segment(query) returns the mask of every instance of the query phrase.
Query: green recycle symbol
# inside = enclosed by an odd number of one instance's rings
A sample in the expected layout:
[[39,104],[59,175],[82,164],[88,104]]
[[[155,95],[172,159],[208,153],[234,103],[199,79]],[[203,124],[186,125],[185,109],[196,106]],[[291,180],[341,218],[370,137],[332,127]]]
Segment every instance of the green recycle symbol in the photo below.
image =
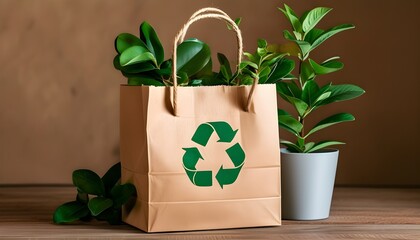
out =
[[[183,156],[183,166],[190,180],[194,185],[202,187],[213,186],[213,175],[212,171],[205,170],[201,171],[196,169],[196,165],[200,159],[204,160],[199,150],[195,147],[182,149],[186,151]],[[226,122],[219,121],[217,122],[209,122],[201,124],[196,130],[191,140],[196,143],[204,147],[205,147],[214,131],[215,131],[219,138],[218,142],[230,143],[234,138],[238,130],[233,130],[231,126]],[[244,164],[245,158],[245,153],[239,143],[237,143],[225,150],[234,166],[233,168],[224,168],[222,164],[215,177],[222,189],[224,185],[228,185],[235,182]]]

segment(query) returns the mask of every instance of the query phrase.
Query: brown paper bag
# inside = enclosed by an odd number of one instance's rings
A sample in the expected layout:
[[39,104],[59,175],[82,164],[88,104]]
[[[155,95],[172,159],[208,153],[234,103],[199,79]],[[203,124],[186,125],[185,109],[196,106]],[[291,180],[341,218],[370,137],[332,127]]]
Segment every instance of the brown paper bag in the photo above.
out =
[[[123,213],[123,221],[147,232],[193,230],[281,225],[280,205],[280,158],[275,85],[227,86],[178,87],[175,76],[173,87],[135,86],[121,85],[120,125],[122,176],[122,182],[131,182],[137,187],[137,196],[135,203],[124,206]],[[202,12],[194,15],[177,36],[174,46],[174,62],[176,62],[176,45],[184,36],[189,24],[203,18],[216,18],[224,20],[232,24],[232,20],[223,14]],[[235,27],[238,37],[239,49],[238,58],[242,56],[240,31]]]

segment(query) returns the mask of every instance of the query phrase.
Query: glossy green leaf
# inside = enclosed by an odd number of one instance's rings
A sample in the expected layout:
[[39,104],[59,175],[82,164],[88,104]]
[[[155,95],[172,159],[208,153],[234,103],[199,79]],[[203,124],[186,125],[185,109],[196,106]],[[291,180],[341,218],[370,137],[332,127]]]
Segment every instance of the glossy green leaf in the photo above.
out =
[[320,105],[325,105],[330,103],[348,100],[353,99],[360,96],[366,92],[361,88],[355,85],[349,84],[342,84],[340,85],[334,85],[330,86],[329,91],[332,93],[329,97],[324,100],[319,102],[317,105],[322,106]]
[[297,136],[298,136],[301,131],[303,127],[303,125],[293,117],[289,114],[283,110],[279,110],[278,112],[278,116],[279,126],[287,130],[293,134]]
[[212,70],[213,68],[212,59],[210,58],[206,65],[197,73],[192,76],[189,77],[192,78],[201,78],[205,76],[208,76],[213,75],[213,71]]
[[148,72],[152,70],[155,70],[156,68],[152,62],[140,62],[142,63],[138,63],[121,67],[121,71],[124,76],[129,77],[138,76],[138,73],[143,73]]
[[73,202],[68,202],[63,204],[56,209],[53,216],[53,222],[58,224],[72,222],[80,219],[89,215],[89,210],[87,206],[87,205],[77,201],[71,201]]
[[86,169],[78,169],[80,170],[75,170],[72,175],[73,184],[80,190],[80,192],[89,194],[98,195],[103,195],[105,194],[105,190],[104,185],[100,177],[94,172],[90,170]]
[[318,23],[328,12],[332,10],[331,8],[322,7],[318,7],[309,11],[304,19],[303,18],[302,25],[302,31],[306,33],[313,29]]
[[249,61],[255,63],[259,62],[260,57],[258,56],[259,55],[255,56],[253,54],[246,52],[244,52],[244,54],[248,59]]
[[121,176],[121,163],[119,162],[115,164],[104,174],[103,178],[102,176],[102,181],[104,185],[106,192],[110,192],[110,191],[115,184],[120,180]]
[[299,146],[294,143],[293,143],[289,141],[282,140],[281,143],[282,144],[287,147],[287,150],[291,152],[299,153],[303,152],[303,149],[299,148]]
[[136,195],[136,189],[134,185],[129,183],[128,183],[121,185],[117,185],[112,189],[111,193],[113,197],[114,203],[114,208],[118,208],[122,206],[123,204],[127,203],[130,198]]
[[96,197],[94,198],[93,198],[89,201],[88,206],[90,211],[93,216],[97,216],[98,215],[107,209],[113,206],[113,200],[108,198],[102,197]]
[[220,53],[217,53],[217,57],[221,67],[223,66],[226,72],[226,76],[225,77],[229,76],[228,80],[229,79],[232,77],[232,72],[229,60],[227,58],[224,54]]
[[267,41],[264,39],[258,39],[257,42],[258,48],[266,48],[267,46]]
[[314,73],[318,75],[327,74],[340,70],[344,67],[344,64],[341,62],[334,60],[329,61],[320,65],[313,60],[309,58],[309,62],[312,67],[312,68],[314,71]]
[[81,192],[78,188],[77,191],[78,192],[76,198],[76,200],[82,203],[87,204],[89,200],[89,195],[86,193]]
[[315,144],[315,142],[309,142],[305,144],[304,147],[304,152],[306,152],[313,148]]
[[300,79],[302,84],[306,84],[304,83],[310,80],[313,80],[315,78],[315,74],[313,69],[311,65],[306,61],[301,63],[301,70]]
[[185,86],[189,85],[188,84],[189,80],[188,74],[185,72],[180,71],[177,75],[178,75],[178,85]]
[[316,100],[319,89],[319,87],[317,83],[313,80],[309,80],[304,83],[302,91],[302,100],[305,101],[311,108],[314,104],[314,103]]
[[271,70],[269,66],[266,66],[261,69],[260,70],[258,74],[259,78],[259,83],[263,84],[266,83],[269,73],[270,75]]
[[120,61],[119,59],[120,55],[116,55],[113,60],[113,65],[115,69],[120,70],[122,69],[122,66],[120,65]]
[[308,109],[309,108],[308,104],[299,98],[298,98],[287,96],[286,97],[291,104],[293,105],[297,112],[298,112],[299,116],[303,117]]
[[157,65],[156,60],[153,54],[147,51],[148,52],[141,52],[143,48],[139,46],[134,46],[132,47],[131,47],[125,51],[120,55],[120,62],[121,66],[133,65],[134,64],[146,62],[152,62],[156,67]]
[[313,98],[317,99],[311,104],[317,106],[318,106],[318,103],[323,100],[327,98],[331,95],[331,92],[329,90],[332,83],[330,83],[321,87],[318,91],[315,97]]
[[284,9],[280,8],[277,8],[281,11],[282,11],[291,24],[294,30],[298,32],[301,32],[302,30],[302,26],[300,21],[296,14],[288,5],[284,4]]
[[354,28],[354,25],[350,24],[342,24],[344,25],[340,25],[327,30],[316,39],[313,42],[311,46],[311,50],[315,49],[317,47],[329,38],[340,32]]
[[299,47],[301,51],[302,56],[300,56],[300,59],[304,60],[306,59],[308,55],[311,50],[311,46],[308,42],[304,41],[295,40],[297,41],[295,41]]
[[185,72],[188,76],[192,76],[197,73],[201,70],[207,65],[211,58],[211,54],[209,46],[203,42],[197,39],[188,39],[180,44],[177,49],[177,72]]
[[163,62],[164,58],[164,50],[158,37],[155,31],[152,26],[148,23],[147,22],[143,22],[140,26],[140,39],[146,44],[147,48],[154,56],[158,65],[159,65]]
[[285,59],[281,59],[276,65],[275,64],[266,82],[269,83],[274,83],[284,78],[290,74],[292,72],[295,67],[295,63],[293,60],[287,59],[283,58]]
[[324,30],[316,28],[314,28],[306,34],[304,40],[305,41],[311,44],[313,44],[313,43],[318,37],[324,33]]
[[126,49],[131,47],[134,46],[140,46],[146,48],[146,46],[144,42],[142,41],[137,37],[131,34],[127,33],[123,33],[118,35],[115,41],[115,47],[116,51],[120,54],[126,50]]
[[[294,81],[289,82],[285,82],[281,81],[276,84],[276,87],[277,91],[281,96],[284,95],[297,98],[300,98],[302,93],[300,89],[296,84]],[[285,99],[286,101],[288,100],[286,99]]]
[[155,79],[147,77],[148,76],[143,76],[139,77],[129,77],[128,80],[128,85],[133,86],[149,85],[152,86],[165,86],[164,83]]
[[333,115],[322,120],[318,123],[306,134],[305,138],[314,133],[320,130],[339,123],[351,121],[355,120],[354,116],[352,114],[346,113],[340,113]]
[[253,62],[249,61],[242,61],[239,66],[241,70],[242,69],[247,68],[245,67],[249,66],[255,69],[258,69],[258,65]]
[[344,144],[346,143],[335,141],[322,141],[317,143],[312,147],[313,148],[307,150],[306,152],[309,153],[315,152],[321,149],[331,146],[336,145]]

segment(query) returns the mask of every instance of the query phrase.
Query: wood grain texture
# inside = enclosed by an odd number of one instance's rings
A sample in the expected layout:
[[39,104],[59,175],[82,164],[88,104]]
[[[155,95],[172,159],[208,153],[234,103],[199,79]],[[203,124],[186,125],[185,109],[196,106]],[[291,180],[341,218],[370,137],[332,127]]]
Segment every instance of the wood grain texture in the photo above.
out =
[[75,193],[75,189],[71,187],[4,187],[0,188],[0,239],[281,239],[305,240],[328,239],[410,239],[415,240],[420,239],[420,189],[352,188],[336,188],[330,219],[318,221],[283,221],[284,226],[276,227],[252,228],[227,230],[148,234],[127,225],[115,226],[109,226],[108,224],[94,221],[87,223],[79,223],[64,225],[54,225],[51,220],[54,209],[63,202],[73,200]]

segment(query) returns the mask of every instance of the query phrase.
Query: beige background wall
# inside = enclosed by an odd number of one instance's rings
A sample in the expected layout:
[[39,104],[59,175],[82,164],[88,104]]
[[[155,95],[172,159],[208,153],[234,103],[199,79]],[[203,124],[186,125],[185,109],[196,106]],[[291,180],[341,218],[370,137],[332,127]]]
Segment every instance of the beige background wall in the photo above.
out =
[[[289,27],[276,7],[281,5],[283,1],[263,0],[176,0],[128,0],[122,1],[95,0],[0,0],[0,184],[31,183],[71,183],[71,171],[77,168],[90,168],[102,173],[113,163],[118,161],[118,124],[119,84],[124,82],[124,78],[111,66],[114,55],[113,42],[118,33],[125,32],[136,34],[140,21],[147,20],[155,27],[167,51],[166,56],[170,55],[169,46],[175,33],[194,10],[206,6],[220,7],[233,17],[243,16],[241,27],[244,35],[246,50],[253,51],[258,37],[265,38],[272,43],[283,43],[282,30]],[[350,111],[358,118],[356,122],[332,128],[319,135],[319,139],[334,138],[348,143],[340,149],[340,161],[337,176],[337,185],[420,185],[420,165],[417,151],[419,130],[419,36],[420,22],[417,17],[420,1],[349,0],[333,1],[286,1],[300,13],[305,9],[320,5],[333,7],[334,11],[325,19],[324,27],[345,23],[354,23],[358,29],[338,35],[317,50],[313,57],[319,61],[331,56],[340,55],[347,66],[343,70],[322,81],[333,80],[337,83],[355,83],[366,89],[367,94],[353,102],[336,104],[319,112],[312,121],[318,120],[332,111]],[[213,21],[207,21],[193,27],[189,35],[199,37],[210,44],[214,52],[221,51],[234,58],[234,44],[233,35],[225,30],[224,25]]]

